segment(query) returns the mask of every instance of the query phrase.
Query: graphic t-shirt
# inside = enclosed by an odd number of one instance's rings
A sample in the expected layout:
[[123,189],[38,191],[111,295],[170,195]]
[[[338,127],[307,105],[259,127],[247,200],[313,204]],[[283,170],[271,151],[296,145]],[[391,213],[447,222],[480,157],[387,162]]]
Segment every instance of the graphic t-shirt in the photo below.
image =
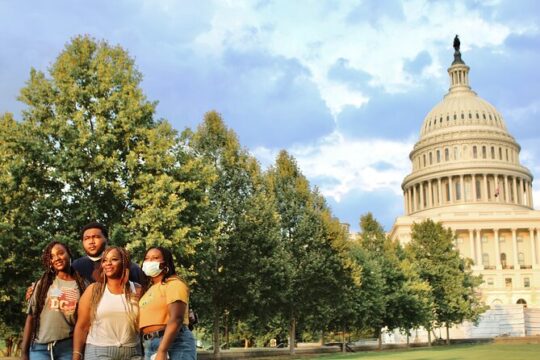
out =
[[[71,337],[75,323],[75,313],[80,296],[80,292],[75,280],[68,281],[55,278],[48,291],[43,308],[40,315],[40,323],[39,328],[35,342],[40,343],[46,343]],[[36,300],[37,291],[34,291],[30,300],[27,313],[35,316],[37,298]]]

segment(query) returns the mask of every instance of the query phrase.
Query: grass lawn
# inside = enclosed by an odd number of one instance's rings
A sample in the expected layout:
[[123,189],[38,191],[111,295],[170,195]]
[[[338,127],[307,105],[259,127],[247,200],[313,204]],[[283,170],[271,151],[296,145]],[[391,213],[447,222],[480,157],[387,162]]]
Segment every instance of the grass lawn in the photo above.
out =
[[342,359],[347,360],[361,359],[390,360],[465,360],[469,359],[480,360],[527,360],[540,359],[540,344],[520,344],[516,345],[512,344],[480,344],[476,345],[462,345],[440,346],[430,348],[415,348],[408,350],[402,350],[375,352],[365,352],[342,354],[338,355],[334,354],[316,357],[319,359],[324,360]]

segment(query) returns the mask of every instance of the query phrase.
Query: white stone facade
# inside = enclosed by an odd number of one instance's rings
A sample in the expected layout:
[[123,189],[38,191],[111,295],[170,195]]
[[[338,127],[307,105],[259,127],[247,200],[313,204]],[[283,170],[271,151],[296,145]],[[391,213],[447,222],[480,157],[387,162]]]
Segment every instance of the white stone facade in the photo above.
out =
[[540,306],[540,243],[540,212],[533,209],[532,183],[533,177],[529,170],[520,164],[519,157],[521,148],[507,130],[502,116],[494,107],[471,90],[468,80],[469,67],[461,60],[461,54],[456,52],[454,61],[448,71],[450,78],[450,88],[443,100],[432,109],[426,117],[421,128],[420,137],[410,154],[413,170],[402,182],[405,215],[397,218],[389,236],[404,244],[410,241],[411,225],[429,218],[451,228],[457,235],[456,246],[463,257],[471,258],[474,263],[473,272],[483,276],[484,282],[480,288],[483,301],[492,307],[503,305],[527,304],[528,308]]

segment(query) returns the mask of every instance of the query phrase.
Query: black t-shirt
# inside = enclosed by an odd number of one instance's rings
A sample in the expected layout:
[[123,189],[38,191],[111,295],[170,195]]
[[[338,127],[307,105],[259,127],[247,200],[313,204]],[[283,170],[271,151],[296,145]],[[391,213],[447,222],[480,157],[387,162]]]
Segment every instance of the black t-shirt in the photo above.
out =
[[[84,256],[75,260],[72,265],[72,266],[83,278],[88,280],[91,283],[95,282],[93,275],[94,271],[100,266],[101,260],[93,261],[88,256]],[[130,266],[129,280],[137,283],[143,286],[146,284],[146,277],[139,266],[131,261]]]

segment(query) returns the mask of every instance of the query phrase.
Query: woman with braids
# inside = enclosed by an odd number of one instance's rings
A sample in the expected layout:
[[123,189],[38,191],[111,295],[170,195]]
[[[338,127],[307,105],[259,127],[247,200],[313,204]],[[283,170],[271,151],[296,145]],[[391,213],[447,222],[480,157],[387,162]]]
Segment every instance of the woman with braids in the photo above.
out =
[[76,320],[76,310],[79,299],[87,284],[71,266],[72,255],[67,245],[57,241],[49,242],[43,252],[42,261],[45,271],[36,284],[28,306],[27,317],[23,334],[22,349],[22,360],[70,360],[72,357],[73,341],[72,337]]
[[129,281],[129,273],[130,259],[126,250],[119,247],[109,247],[104,250],[101,262],[101,266],[98,270],[96,282],[89,285],[80,299],[78,313],[78,320],[75,328],[73,349],[73,360],[112,359],[116,360],[141,359],[142,357],[138,333],[138,302],[141,291],[140,285]]
[[188,327],[189,321],[188,315],[189,309],[189,287],[176,273],[172,254],[168,249],[161,247],[151,247],[145,254],[142,270],[150,279],[147,290],[139,302],[140,310],[139,326],[141,330],[145,354],[145,360],[165,360],[169,358],[173,360],[196,359],[196,347],[194,338]]

